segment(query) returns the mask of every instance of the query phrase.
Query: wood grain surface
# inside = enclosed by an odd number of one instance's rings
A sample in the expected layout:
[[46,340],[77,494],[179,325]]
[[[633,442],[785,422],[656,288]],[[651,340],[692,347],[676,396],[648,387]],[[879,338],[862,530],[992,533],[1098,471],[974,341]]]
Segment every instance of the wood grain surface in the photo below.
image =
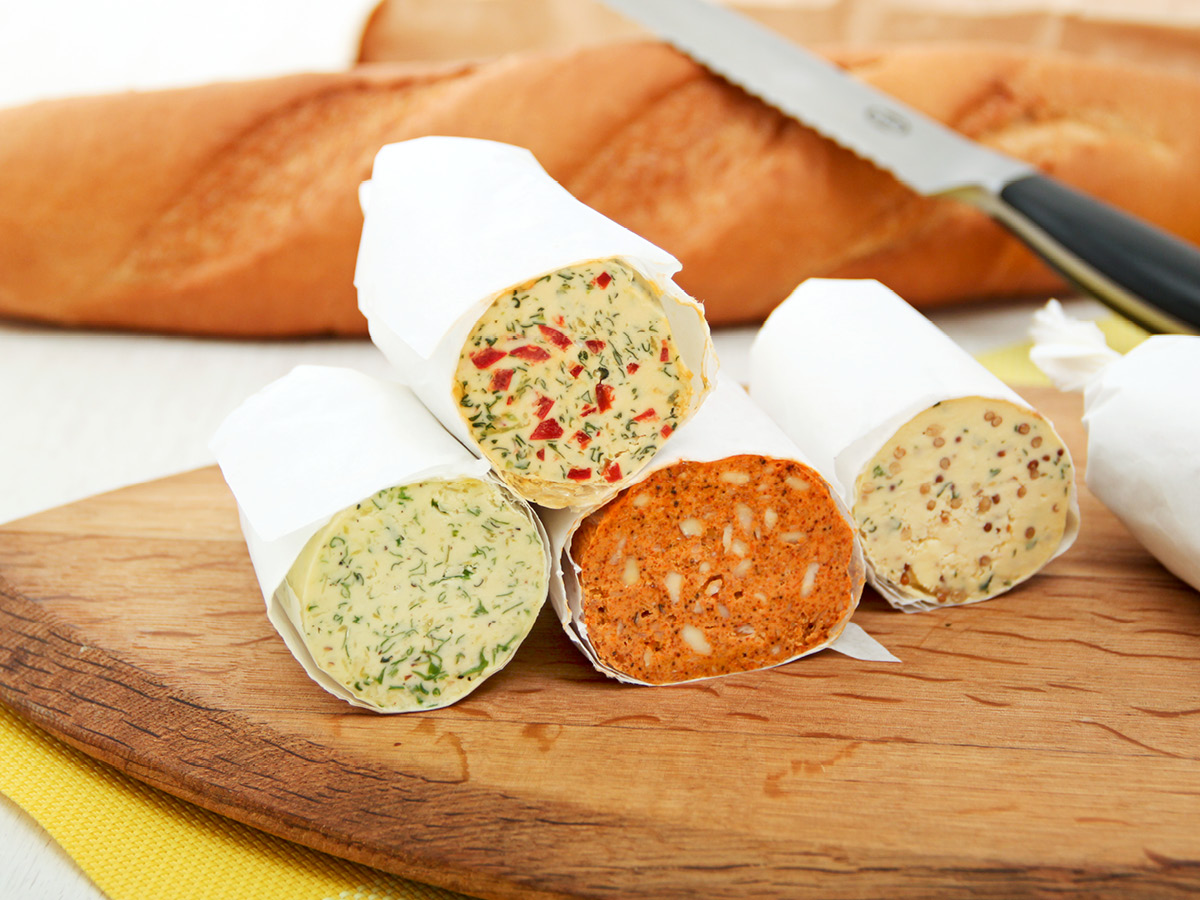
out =
[[[1002,598],[973,606],[911,615],[891,611],[869,590],[855,619],[901,658],[902,664],[863,663],[828,651],[774,670],[672,688],[619,685],[595,673],[567,640],[548,609],[511,665],[453,708],[417,714],[382,716],[345,706],[309,681],[269,625],[238,527],[234,503],[215,468],[113,492],[0,527],[0,700],[79,748],[153,785],[277,835],[377,867],[483,897],[654,898],[1184,896],[1200,889],[1200,596],[1161,568],[1085,489],[1081,540],[1037,578]],[[1028,395],[1056,421],[1083,470],[1078,398],[1032,390]]]

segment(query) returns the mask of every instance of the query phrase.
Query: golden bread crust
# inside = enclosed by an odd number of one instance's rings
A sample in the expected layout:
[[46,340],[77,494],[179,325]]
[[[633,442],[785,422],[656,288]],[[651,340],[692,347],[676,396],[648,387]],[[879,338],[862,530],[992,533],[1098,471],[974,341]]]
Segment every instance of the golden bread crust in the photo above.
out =
[[[684,266],[678,283],[703,302],[711,325],[759,321],[804,278],[876,277],[920,308],[971,299],[1052,292],[1063,286],[1054,274],[986,217],[954,201],[919,198],[882,171],[704,71],[677,52],[654,42],[630,42],[548,54],[519,55],[479,64],[371,65],[350,72],[46,102],[0,112],[0,315],[66,325],[234,336],[366,334],[352,282],[361,218],[356,193],[381,145],[426,134],[468,135],[524,145],[577,197],[676,255]],[[827,52],[835,62],[984,143],[1005,150],[1191,241],[1200,243],[1200,127],[1177,111],[1200,107],[1200,81],[1150,69],[973,44]]]

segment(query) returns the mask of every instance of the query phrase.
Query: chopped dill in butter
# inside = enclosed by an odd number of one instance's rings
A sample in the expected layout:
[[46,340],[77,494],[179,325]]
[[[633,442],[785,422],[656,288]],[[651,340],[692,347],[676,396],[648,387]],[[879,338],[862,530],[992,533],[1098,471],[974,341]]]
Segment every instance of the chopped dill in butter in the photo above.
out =
[[303,636],[318,666],[363,701],[387,712],[442,707],[464,696],[509,660],[534,623],[547,592],[546,557],[541,537],[528,511],[497,484],[471,478],[420,482],[386,489],[339,513],[308,542],[286,578],[299,601]]

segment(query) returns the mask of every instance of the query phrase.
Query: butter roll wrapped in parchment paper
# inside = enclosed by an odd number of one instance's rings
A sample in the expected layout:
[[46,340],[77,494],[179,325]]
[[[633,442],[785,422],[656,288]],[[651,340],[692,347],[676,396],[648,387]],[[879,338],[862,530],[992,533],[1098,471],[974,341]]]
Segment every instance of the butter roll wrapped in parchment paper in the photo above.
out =
[[407,388],[346,369],[302,366],[248,398],[220,425],[211,446],[238,504],[241,525],[271,621],[296,659],[319,686],[352,705],[389,713],[440,708],[461,699],[508,663],[530,630],[546,598],[550,564],[545,533],[531,509],[441,427]]
[[1094,323],[1070,319],[1055,300],[1033,315],[1031,360],[1062,390],[1083,390],[1083,424],[1089,440],[1085,484],[1171,573],[1200,591],[1200,336],[1153,335],[1123,356],[1108,347],[1102,332]]
[[557,566],[551,582],[551,598],[566,632],[598,671],[622,681],[641,684],[676,683],[777,666],[828,647],[861,659],[895,660],[888,652],[850,621],[865,582],[862,555],[847,510],[798,449],[756,406],[737,383],[720,382],[693,419],[672,436],[655,459],[619,494],[592,506],[543,513]]
[[875,281],[813,279],[802,283],[763,325],[751,349],[751,394],[840,490],[853,515],[863,544],[870,584],[895,607],[910,612],[988,600],[1025,581],[1074,543],[1079,527],[1079,511],[1071,456],[1050,422],[896,294]]
[[371,180],[361,187],[364,223],[355,281],[372,340],[446,428],[490,462],[499,477],[532,502],[552,508],[587,504],[620,488],[653,457],[669,433],[688,419],[706,395],[717,364],[702,308],[670,280],[680,265],[668,254],[576,200],[548,175],[528,151],[502,143],[432,136],[385,146],[376,158]]

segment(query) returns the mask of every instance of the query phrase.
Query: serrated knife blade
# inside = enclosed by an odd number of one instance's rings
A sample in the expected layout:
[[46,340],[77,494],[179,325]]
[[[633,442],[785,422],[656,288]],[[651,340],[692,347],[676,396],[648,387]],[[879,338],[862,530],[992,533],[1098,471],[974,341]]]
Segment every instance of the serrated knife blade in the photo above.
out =
[[976,143],[880,91],[741,14],[705,0],[601,0],[607,5],[673,45],[704,67],[890,173],[921,195],[952,197],[978,207],[1001,223],[1080,289],[1153,332],[1200,333],[1200,250],[1180,239],[1048,177],[1027,164]]

